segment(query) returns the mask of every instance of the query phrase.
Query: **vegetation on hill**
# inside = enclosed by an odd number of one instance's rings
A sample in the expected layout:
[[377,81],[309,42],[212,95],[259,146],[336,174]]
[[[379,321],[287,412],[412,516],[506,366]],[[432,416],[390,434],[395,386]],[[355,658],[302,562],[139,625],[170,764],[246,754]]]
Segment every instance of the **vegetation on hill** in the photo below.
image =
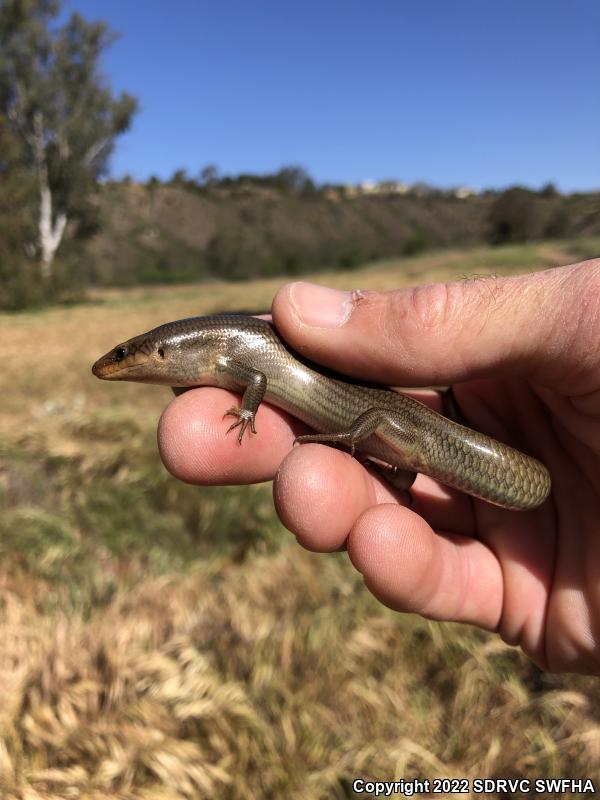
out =
[[153,179],[146,185],[115,181],[101,185],[96,198],[101,222],[98,233],[88,244],[83,269],[87,283],[103,285],[129,285],[139,283],[166,283],[212,279],[249,279],[279,275],[295,275],[322,268],[335,269],[353,268],[372,260],[418,254],[429,249],[472,246],[488,242],[502,244],[600,234],[600,194],[562,196],[549,186],[538,192],[518,188],[459,198],[454,192],[419,188],[401,193],[394,191],[365,192],[342,186],[316,186],[303,170],[289,168],[271,176],[240,176],[194,182],[179,171],[167,184]]

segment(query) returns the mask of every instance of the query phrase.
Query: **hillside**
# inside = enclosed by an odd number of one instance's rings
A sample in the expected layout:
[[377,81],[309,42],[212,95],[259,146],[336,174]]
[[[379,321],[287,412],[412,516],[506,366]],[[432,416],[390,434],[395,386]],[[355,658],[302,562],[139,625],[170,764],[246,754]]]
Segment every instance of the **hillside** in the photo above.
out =
[[199,187],[192,183],[143,185],[111,182],[100,186],[95,200],[99,214],[99,233],[88,243],[84,277],[92,284],[113,285],[178,282],[201,279],[239,279],[301,273],[320,268],[351,268],[376,259],[416,254],[425,250],[454,246],[471,246],[493,238],[510,241],[600,233],[600,195],[549,196],[517,189],[517,195],[490,193],[459,198],[450,193],[368,194],[349,196],[341,190],[292,191],[243,183],[232,186]]

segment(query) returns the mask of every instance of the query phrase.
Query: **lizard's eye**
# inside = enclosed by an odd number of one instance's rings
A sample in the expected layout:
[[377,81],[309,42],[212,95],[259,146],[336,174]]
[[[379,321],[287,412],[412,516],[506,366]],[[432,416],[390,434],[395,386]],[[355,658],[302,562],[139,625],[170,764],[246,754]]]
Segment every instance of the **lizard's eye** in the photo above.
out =
[[165,356],[165,352],[163,348],[162,347],[157,349],[159,350],[157,351],[160,358],[164,358]]
[[120,346],[115,349],[115,359],[118,361],[122,361],[125,356],[127,352],[126,348],[124,346]]

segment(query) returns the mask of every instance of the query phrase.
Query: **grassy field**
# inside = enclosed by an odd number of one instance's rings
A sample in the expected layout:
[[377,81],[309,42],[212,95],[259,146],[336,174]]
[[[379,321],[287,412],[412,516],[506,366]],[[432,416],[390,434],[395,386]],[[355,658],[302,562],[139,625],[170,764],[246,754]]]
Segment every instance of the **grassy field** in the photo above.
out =
[[[433,623],[387,611],[369,596],[344,554],[320,556],[302,551],[275,520],[269,487],[196,488],[179,484],[162,469],[155,445],[156,421],[170,394],[163,388],[97,382],[89,372],[91,361],[118,341],[172,318],[230,309],[266,310],[280,281],[96,292],[85,305],[0,317],[4,357],[0,409],[0,797],[5,800],[48,798],[173,799],[353,798],[352,778],[400,779],[448,777],[593,777],[600,783],[600,684],[589,678],[543,675],[517,651],[474,629]],[[370,266],[350,273],[314,276],[320,282],[351,288],[388,288],[415,282],[517,272],[561,264],[600,253],[599,240],[446,253]]]

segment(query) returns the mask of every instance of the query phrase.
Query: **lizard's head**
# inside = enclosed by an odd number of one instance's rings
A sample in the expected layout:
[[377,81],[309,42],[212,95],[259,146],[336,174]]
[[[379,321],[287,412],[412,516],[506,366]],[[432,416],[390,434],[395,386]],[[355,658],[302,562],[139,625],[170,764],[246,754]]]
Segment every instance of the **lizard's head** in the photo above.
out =
[[92,373],[103,380],[124,380],[151,383],[163,383],[160,377],[166,377],[165,361],[167,360],[168,342],[151,332],[133,338],[119,344],[96,361],[92,367]]
[[197,385],[198,371],[192,377],[191,372],[193,365],[189,353],[200,354],[200,335],[187,320],[166,324],[140,335],[119,344],[96,361],[92,367],[93,375],[105,380],[120,380],[172,386],[182,386]]

